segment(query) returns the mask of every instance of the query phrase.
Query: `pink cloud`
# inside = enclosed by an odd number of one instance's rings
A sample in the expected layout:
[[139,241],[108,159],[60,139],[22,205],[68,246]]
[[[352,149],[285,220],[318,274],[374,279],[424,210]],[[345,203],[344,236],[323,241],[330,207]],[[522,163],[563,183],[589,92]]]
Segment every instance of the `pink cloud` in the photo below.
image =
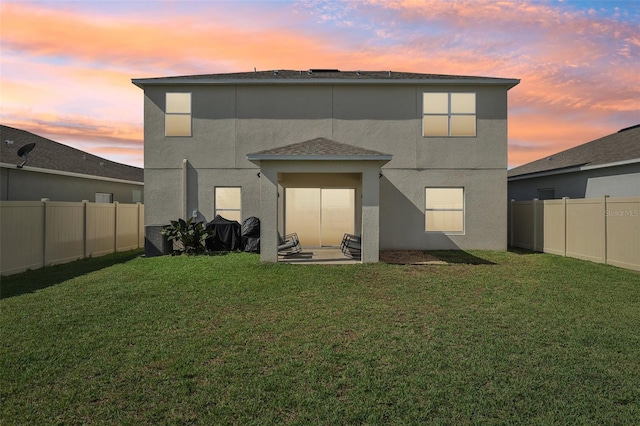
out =
[[[321,10],[319,24],[309,23],[309,16],[295,10],[288,14],[266,8],[212,4],[208,13],[187,15],[178,4],[143,15],[109,15],[18,3],[0,3],[2,18],[3,71],[0,82],[3,95],[2,123],[49,132],[54,140],[84,141],[106,152],[105,140],[113,144],[142,144],[142,92],[130,83],[130,78],[186,74],[286,68],[301,69],[312,68],[373,69],[522,78],[522,83],[510,92],[510,136],[515,142],[509,156],[512,166],[538,158],[552,146],[583,143],[619,129],[618,123],[636,124],[640,107],[640,80],[636,68],[640,45],[640,33],[635,26],[584,12],[569,12],[545,3],[462,0],[453,2],[372,0],[367,3],[333,3]],[[373,21],[369,28],[359,28],[357,19],[365,16]],[[263,15],[258,25],[252,24],[255,12]]]
[[2,124],[27,131],[96,155],[115,161],[125,161],[129,164],[142,167],[143,130],[141,125],[137,124],[127,125],[117,121],[108,121],[101,119],[89,119],[84,116],[75,115],[35,114],[25,112],[12,115],[2,114]]
[[255,30],[235,27],[227,21],[218,20],[213,16],[207,16],[206,22],[200,17],[155,14],[145,19],[116,17],[103,17],[94,14],[88,15],[18,4],[3,5],[4,42],[13,50],[18,50],[38,56],[56,56],[71,57],[86,61],[108,62],[113,66],[122,67],[149,75],[149,69],[198,68],[195,61],[206,64],[216,63],[215,58],[224,58],[221,62],[233,64],[250,59],[278,67],[295,57],[316,58],[321,61],[328,60],[331,49],[327,49],[311,37],[289,30]]
[[[604,112],[627,112],[637,110],[637,100],[640,96],[640,78],[637,72],[638,43],[640,32],[636,26],[583,12],[570,12],[539,2],[507,2],[467,0],[447,2],[404,0],[393,1],[371,0],[381,13],[387,11],[408,22],[425,22],[425,28],[447,27],[446,35],[434,37],[429,31],[416,36],[429,46],[430,57],[443,57],[464,69],[473,68],[489,75],[504,74],[523,79],[517,90],[526,99],[545,106],[557,106],[571,110],[591,108]],[[452,34],[463,42],[443,47]],[[615,53],[616,47],[625,54]]]
[[612,127],[610,123],[599,119],[599,113],[588,112],[569,118],[565,116],[549,114],[534,111],[523,114],[512,114],[509,119],[509,166],[513,167],[566,150],[579,144],[585,143],[615,132],[620,129]]

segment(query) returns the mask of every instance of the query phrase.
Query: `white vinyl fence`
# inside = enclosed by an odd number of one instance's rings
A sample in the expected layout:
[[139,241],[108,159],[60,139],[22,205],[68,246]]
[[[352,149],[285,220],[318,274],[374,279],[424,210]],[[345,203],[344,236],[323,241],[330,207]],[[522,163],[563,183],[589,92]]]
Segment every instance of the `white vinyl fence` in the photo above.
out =
[[517,201],[511,201],[509,207],[509,240],[511,246],[603,263],[634,270],[640,271],[640,197],[613,198],[603,197],[591,199],[576,199]]
[[144,247],[144,205],[139,203],[135,204],[75,202],[57,202],[44,199],[40,201],[0,201],[0,274],[7,275],[57,264],[65,263],[82,258],[99,256],[117,251],[124,251]]

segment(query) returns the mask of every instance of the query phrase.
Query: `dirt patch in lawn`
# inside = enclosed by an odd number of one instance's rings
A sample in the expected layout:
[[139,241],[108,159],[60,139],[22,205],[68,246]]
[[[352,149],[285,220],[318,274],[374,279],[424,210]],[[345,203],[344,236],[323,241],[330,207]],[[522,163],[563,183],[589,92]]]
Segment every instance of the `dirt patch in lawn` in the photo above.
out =
[[441,260],[420,250],[384,250],[380,252],[380,261],[390,264],[399,264],[420,265],[447,264],[447,262]]

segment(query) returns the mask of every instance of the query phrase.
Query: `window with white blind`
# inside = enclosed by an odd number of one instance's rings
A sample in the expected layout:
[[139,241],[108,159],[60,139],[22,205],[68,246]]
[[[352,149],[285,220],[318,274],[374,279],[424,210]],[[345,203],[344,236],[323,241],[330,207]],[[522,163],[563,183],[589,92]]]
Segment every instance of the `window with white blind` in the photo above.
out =
[[457,234],[464,234],[464,188],[441,188],[427,187],[425,190],[425,232],[439,232]]
[[234,220],[241,223],[241,187],[215,187],[215,199],[214,203],[215,215],[219,215],[229,220]]
[[168,92],[166,94],[165,117],[165,136],[192,136],[191,109],[191,93],[180,93]]

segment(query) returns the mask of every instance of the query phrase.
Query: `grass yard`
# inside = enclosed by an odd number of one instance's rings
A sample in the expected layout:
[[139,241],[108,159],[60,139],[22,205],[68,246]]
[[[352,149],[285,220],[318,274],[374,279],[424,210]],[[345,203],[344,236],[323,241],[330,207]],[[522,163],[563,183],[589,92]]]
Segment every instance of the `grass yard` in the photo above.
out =
[[0,424],[14,424],[427,424],[640,424],[640,273],[541,253],[480,251],[465,253],[433,253],[451,263],[447,265],[410,266],[381,264],[344,266],[261,264],[255,254],[232,254],[223,256],[140,258],[137,253],[121,253],[3,278],[0,305]]

